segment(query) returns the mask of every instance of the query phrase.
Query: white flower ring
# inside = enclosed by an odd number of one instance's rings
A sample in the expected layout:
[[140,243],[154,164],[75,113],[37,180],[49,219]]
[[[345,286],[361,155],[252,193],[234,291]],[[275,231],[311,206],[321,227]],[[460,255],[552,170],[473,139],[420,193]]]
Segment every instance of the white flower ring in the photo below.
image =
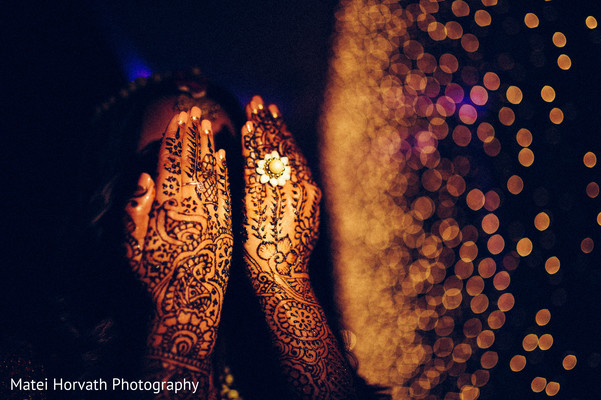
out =
[[280,157],[278,152],[274,150],[270,153],[266,155],[264,159],[257,161],[257,166],[256,171],[260,176],[260,182],[265,183],[269,182],[274,187],[278,185],[284,186],[287,181],[290,180],[291,167],[288,165],[289,161],[287,157]]

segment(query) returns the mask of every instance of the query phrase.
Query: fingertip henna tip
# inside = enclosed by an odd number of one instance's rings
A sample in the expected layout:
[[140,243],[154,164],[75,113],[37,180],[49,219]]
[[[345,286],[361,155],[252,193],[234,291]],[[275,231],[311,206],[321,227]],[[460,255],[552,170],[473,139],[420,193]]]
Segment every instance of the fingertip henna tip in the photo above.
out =
[[201,124],[201,128],[204,133],[207,134],[211,134],[212,129],[212,125],[210,121],[205,119],[206,120],[202,120]]
[[268,108],[271,113],[273,117],[274,118],[278,118],[280,114],[280,112],[278,108],[275,104],[272,104],[268,106]]
[[247,121],[245,125],[246,133],[251,133],[254,129],[254,125],[252,121]]
[[186,122],[187,118],[187,112],[183,111],[178,115],[178,125],[182,125]]
[[195,106],[191,108],[191,119],[196,122],[200,120],[201,114],[201,110],[199,107]]
[[263,110],[264,106],[263,104],[264,104],[263,100],[260,96],[256,95],[252,97],[250,104],[253,113],[256,114],[260,111],[258,110]]

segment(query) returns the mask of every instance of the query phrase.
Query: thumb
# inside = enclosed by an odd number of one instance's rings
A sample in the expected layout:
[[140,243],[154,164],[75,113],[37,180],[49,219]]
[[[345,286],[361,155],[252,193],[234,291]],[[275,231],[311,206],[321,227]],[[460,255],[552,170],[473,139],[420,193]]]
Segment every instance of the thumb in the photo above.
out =
[[148,227],[149,219],[149,215],[155,196],[155,185],[150,175],[146,173],[142,173],[139,178],[137,190],[127,203],[125,210],[125,218],[126,240],[125,244],[128,258],[132,266],[137,264],[141,259],[144,247],[144,240]]

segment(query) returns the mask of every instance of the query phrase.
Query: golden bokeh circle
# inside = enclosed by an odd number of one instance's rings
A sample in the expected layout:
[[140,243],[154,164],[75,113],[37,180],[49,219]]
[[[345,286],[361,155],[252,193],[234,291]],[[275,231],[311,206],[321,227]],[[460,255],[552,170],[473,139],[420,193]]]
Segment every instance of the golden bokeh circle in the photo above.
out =
[[545,378],[541,377],[536,377],[532,380],[531,384],[531,388],[533,392],[538,393],[542,392],[545,388],[547,384],[547,380]]
[[518,154],[518,162],[525,167],[530,167],[534,162],[534,153],[528,148],[523,148]]
[[565,356],[562,362],[562,365],[565,370],[570,370],[574,369],[577,363],[577,357],[574,355],[569,354]]
[[488,72],[484,74],[483,80],[484,86],[489,90],[493,91],[497,90],[500,86],[500,79],[498,75],[496,73],[492,72]]
[[514,194],[519,194],[524,188],[524,181],[519,176],[515,175],[512,175],[507,181],[507,190],[509,190],[509,193]]
[[533,245],[531,240],[528,238],[523,238],[518,241],[518,242],[516,246],[516,249],[519,255],[523,257],[529,256],[533,249]]
[[562,123],[564,119],[564,115],[563,111],[559,108],[556,107],[551,110],[549,114],[549,118],[553,124],[554,124],[558,125]]
[[571,68],[572,64],[571,58],[567,55],[566,54],[562,54],[557,58],[557,63],[560,69],[564,70],[568,70]]
[[497,301],[497,305],[499,310],[503,312],[506,312],[512,309],[515,304],[515,299],[512,293],[505,293],[501,295]]
[[592,238],[586,238],[582,240],[581,245],[581,250],[582,252],[587,254],[592,252],[594,247],[594,242]]
[[527,13],[524,18],[524,22],[527,27],[532,29],[538,27],[539,25],[539,20],[535,13]]
[[560,268],[560,260],[555,256],[551,256],[553,257],[548,258],[545,263],[545,270],[546,270],[548,274],[552,275],[558,272]]
[[536,349],[538,345],[538,339],[537,335],[533,334],[529,334],[524,337],[524,338],[522,342],[522,346],[524,350],[530,352]]
[[537,214],[534,220],[534,224],[536,229],[540,231],[543,231],[550,227],[550,218],[548,214],[544,212],[539,212],[541,213]]
[[528,129],[522,128],[517,132],[516,136],[516,140],[520,146],[525,147],[529,147],[532,143],[532,134]]
[[555,32],[552,38],[553,43],[556,47],[560,48],[565,46],[567,42],[566,36],[563,33],[559,32]]
[[520,104],[523,98],[523,94],[520,88],[516,86],[509,86],[509,87],[506,92],[506,97],[509,102],[513,104]]
[[517,372],[521,371],[525,368],[526,364],[526,358],[522,355],[515,355],[510,361],[510,368],[513,372]]
[[477,10],[474,15],[474,19],[477,25],[481,27],[489,26],[491,24],[492,20],[490,13],[484,10]]
[[597,158],[594,152],[588,152],[584,155],[583,160],[583,162],[585,166],[589,168],[593,168],[596,164],[597,162]]
[[554,101],[556,97],[556,93],[554,89],[550,86],[546,85],[541,90],[541,97],[545,102],[549,102],[549,103]]
[[549,310],[547,309],[542,309],[537,312],[537,313],[535,317],[535,320],[538,326],[544,326],[549,323],[551,318],[551,314]]
[[543,351],[547,350],[551,348],[553,344],[553,336],[550,334],[544,334],[539,338],[538,347]]
[[550,397],[554,396],[559,392],[560,388],[560,384],[557,382],[550,381],[552,382],[548,382],[545,389],[545,393]]
[[596,29],[598,24],[596,18],[592,16],[588,16],[585,21],[586,26],[590,29]]

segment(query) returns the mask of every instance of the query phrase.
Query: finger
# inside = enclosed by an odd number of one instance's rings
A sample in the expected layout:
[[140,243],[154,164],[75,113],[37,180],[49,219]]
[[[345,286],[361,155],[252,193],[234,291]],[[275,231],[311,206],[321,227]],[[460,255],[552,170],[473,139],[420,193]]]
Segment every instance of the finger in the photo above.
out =
[[253,136],[255,133],[255,124],[249,120],[244,125],[241,130],[242,150],[242,154],[245,159],[258,159],[257,146],[256,142],[253,140]]
[[245,109],[248,120],[252,120],[256,116],[261,115],[265,113],[263,100],[259,95],[255,95],[247,105]]
[[182,112],[178,115],[173,117],[168,126],[162,141],[159,153],[157,169],[156,196],[157,200],[161,203],[179,193],[180,189],[181,171],[182,139],[182,135],[185,131],[189,114]]
[[182,186],[190,186],[182,190],[189,191],[188,189],[195,189],[190,185],[194,182],[198,182],[199,178],[201,153],[200,136],[199,130],[200,128],[200,109],[197,107],[192,107],[190,114],[190,119],[187,124],[185,130],[182,134]]
[[201,147],[201,167],[204,180],[202,181],[204,190],[203,194],[206,201],[217,202],[217,182],[215,170],[216,165],[215,152],[214,136],[211,122],[205,119],[201,123],[201,137],[200,141]]
[[[210,201],[216,201],[216,193],[214,171],[215,163],[213,131],[210,121],[200,119],[201,115],[201,110],[197,107],[192,107],[190,114],[190,118],[182,140],[183,144],[182,169],[182,197],[185,199],[197,198],[203,202],[210,198]],[[215,196],[215,200],[211,198]]]
[[264,106],[261,96],[254,96],[250,102],[246,107],[247,118],[252,124],[252,129],[247,129],[245,134],[242,138],[243,141],[242,146],[249,156],[255,159],[261,158],[265,155],[277,149],[278,145],[282,138],[280,131],[280,125],[273,116],[269,109]]
[[144,240],[148,228],[149,220],[149,215],[155,196],[155,185],[149,174],[143,173],[139,178],[138,183],[138,187],[132,198],[128,202],[125,209],[126,215],[126,245],[127,257],[132,265],[138,264],[141,259],[144,248]]
[[[267,156],[274,158],[285,159],[285,164],[290,166],[286,172],[288,178],[280,177],[278,184],[289,179],[294,181],[305,180],[312,182],[312,178],[305,159],[295,141],[283,122],[280,111],[276,105],[270,104],[267,108],[263,107],[263,101],[259,96],[255,96],[247,106],[246,110],[249,120],[242,129],[242,147],[245,160],[245,175],[249,184],[255,181],[252,177],[255,172],[261,174],[261,183],[270,182],[278,179],[278,173],[263,172]],[[300,172],[297,175],[294,171]],[[272,152],[276,151],[277,155]]]
[[219,225],[224,228],[228,228],[231,233],[231,196],[226,156],[225,150],[221,149],[216,154],[216,172],[217,184],[219,221]]

